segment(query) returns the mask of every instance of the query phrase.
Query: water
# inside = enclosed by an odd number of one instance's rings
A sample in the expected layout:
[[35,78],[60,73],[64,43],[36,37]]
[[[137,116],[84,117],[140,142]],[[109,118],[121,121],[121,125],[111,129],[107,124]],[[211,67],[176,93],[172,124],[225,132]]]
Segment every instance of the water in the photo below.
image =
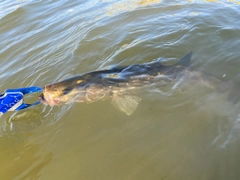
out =
[[[0,179],[67,179],[76,180],[80,179],[93,180],[97,179],[112,180],[179,179],[214,180],[229,179],[234,180],[240,178],[239,164],[240,158],[240,125],[239,102],[234,104],[226,98],[227,91],[232,87],[228,87],[220,93],[213,89],[203,86],[201,82],[188,83],[187,78],[175,84],[185,85],[182,93],[176,88],[164,91],[153,85],[142,96],[143,100],[133,115],[128,116],[113,108],[110,101],[101,101],[90,104],[84,104],[78,103],[56,107],[50,107],[42,105],[24,111],[8,113],[1,117],[0,126]],[[68,1],[64,0],[54,1],[18,1],[6,0],[0,2],[0,46],[1,64],[0,87],[2,92],[6,89],[34,85],[41,86],[86,72],[107,68],[112,65],[128,65],[147,62],[159,57],[163,57],[167,61],[176,61],[192,50],[193,52],[192,62],[195,69],[223,80],[233,80],[240,83],[239,19],[240,13],[240,1],[196,1],[124,0],[110,1],[106,0],[98,1]],[[33,100],[38,97],[32,95]]]

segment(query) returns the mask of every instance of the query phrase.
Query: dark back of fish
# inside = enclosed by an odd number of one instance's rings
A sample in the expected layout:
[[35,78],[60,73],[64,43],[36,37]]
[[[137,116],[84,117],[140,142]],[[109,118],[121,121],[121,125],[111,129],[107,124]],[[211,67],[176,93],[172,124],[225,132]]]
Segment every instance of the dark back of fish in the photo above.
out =
[[119,83],[130,83],[137,80],[137,81],[141,81],[141,80],[146,82],[147,80],[151,81],[151,79],[157,76],[161,75],[170,76],[174,78],[179,75],[180,72],[190,66],[191,56],[192,56],[192,52],[191,52],[185,56],[177,63],[172,66],[166,66],[162,64],[162,60],[158,59],[154,61],[148,63],[133,65],[125,67],[115,67],[108,70],[104,70],[92,72],[85,74],[81,76],[83,78],[87,86],[87,83],[91,83],[100,84],[107,86],[116,85]]

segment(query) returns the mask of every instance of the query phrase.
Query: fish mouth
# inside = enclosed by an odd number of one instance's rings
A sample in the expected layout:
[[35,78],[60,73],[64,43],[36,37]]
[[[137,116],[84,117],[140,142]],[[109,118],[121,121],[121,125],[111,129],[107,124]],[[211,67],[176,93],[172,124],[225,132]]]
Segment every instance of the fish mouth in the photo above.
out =
[[38,99],[44,104],[52,106],[59,105],[60,101],[61,100],[54,99],[51,97],[49,93],[45,92],[43,92],[39,97]]

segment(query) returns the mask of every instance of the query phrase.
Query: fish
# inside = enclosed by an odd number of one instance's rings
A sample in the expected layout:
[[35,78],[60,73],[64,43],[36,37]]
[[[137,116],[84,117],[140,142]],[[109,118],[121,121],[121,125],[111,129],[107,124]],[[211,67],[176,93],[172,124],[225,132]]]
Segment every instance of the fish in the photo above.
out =
[[150,62],[145,63],[141,64],[136,64],[128,66],[116,66],[109,69],[94,71],[83,74],[70,78],[55,83],[49,84],[43,87],[43,93],[39,96],[39,100],[44,104],[52,106],[71,103],[74,102],[81,102],[90,103],[95,102],[99,100],[103,100],[110,99],[113,106],[128,115],[130,115],[136,110],[138,105],[142,99],[136,93],[132,93],[136,89],[143,87],[144,85],[148,85],[157,81],[160,79],[166,81],[179,77],[185,70],[190,68],[191,62],[192,51],[182,58],[176,63],[172,65],[164,65],[162,57]]

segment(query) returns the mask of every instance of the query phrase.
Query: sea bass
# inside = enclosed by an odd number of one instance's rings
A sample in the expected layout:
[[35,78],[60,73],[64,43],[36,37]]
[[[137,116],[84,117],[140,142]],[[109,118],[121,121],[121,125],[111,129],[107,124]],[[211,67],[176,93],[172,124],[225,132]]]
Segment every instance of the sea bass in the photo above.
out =
[[189,68],[192,53],[189,53],[175,64],[170,66],[162,65],[162,59],[158,59],[148,63],[126,66],[128,67],[114,67],[110,69],[90,72],[85,74],[73,77],[62,81],[47,85],[43,88],[43,92],[39,98],[42,103],[52,106],[75,101],[80,102],[85,102],[89,103],[94,102],[99,100],[112,99],[112,103],[115,107],[121,111],[126,113],[127,115],[131,115],[136,109],[138,105],[141,100],[141,98],[134,94],[131,94],[130,91],[136,88],[138,88],[147,84],[150,84],[158,80],[159,78],[174,79],[181,75],[181,72]]

